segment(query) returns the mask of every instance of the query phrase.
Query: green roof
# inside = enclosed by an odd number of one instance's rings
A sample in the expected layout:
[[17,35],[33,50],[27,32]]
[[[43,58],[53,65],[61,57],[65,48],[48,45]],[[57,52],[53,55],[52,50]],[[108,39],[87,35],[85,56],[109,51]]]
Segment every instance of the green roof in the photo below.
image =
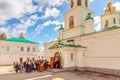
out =
[[81,48],[86,48],[86,47],[79,45],[67,44],[59,43],[55,43],[54,45],[49,48],[50,49],[59,48],[64,47],[68,47]]
[[94,32],[86,34],[83,34],[79,36],[84,36],[97,33],[108,31],[113,30],[120,28],[120,27],[116,26],[110,26],[112,27],[108,27],[103,29],[99,31]]
[[106,31],[115,29],[120,28],[120,27],[116,26],[110,26],[112,27],[109,27],[102,29],[102,31]]
[[93,35],[91,34],[101,33],[107,31],[115,30],[116,29],[120,29],[120,27],[118,26],[113,26],[106,28],[99,31],[95,31],[91,33],[85,34],[80,35],[68,38],[64,39],[61,40],[65,40],[78,37],[82,36]]
[[5,41],[18,42],[28,43],[35,44],[40,44],[38,43],[24,39],[25,38],[7,38],[9,39],[5,39]]

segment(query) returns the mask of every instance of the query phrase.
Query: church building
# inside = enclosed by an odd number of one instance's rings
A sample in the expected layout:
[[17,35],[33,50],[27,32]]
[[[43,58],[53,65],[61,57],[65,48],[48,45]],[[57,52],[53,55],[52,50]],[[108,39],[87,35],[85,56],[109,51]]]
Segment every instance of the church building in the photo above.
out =
[[89,0],[68,0],[70,5],[70,9],[64,15],[64,23],[65,27],[61,26],[59,30],[58,39],[57,41],[53,41],[51,42],[45,43],[45,58],[49,60],[49,62],[51,58],[54,58],[54,62],[57,60],[61,61],[60,62],[60,67],[66,70],[71,69],[85,70],[98,72],[110,74],[120,75],[120,12],[115,9],[117,8],[115,8],[110,0],[108,0],[107,5],[100,19],[101,19],[101,30],[99,31],[95,31],[94,28],[94,11],[90,10],[89,6],[88,5]]

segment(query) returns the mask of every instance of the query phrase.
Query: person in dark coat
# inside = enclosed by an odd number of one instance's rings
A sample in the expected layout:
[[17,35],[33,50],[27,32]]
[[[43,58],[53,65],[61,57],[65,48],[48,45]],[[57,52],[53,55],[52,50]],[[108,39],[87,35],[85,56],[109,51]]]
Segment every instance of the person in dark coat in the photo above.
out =
[[44,67],[46,70],[48,67],[48,62],[49,61],[45,60]]
[[38,60],[37,59],[36,66],[36,70],[39,71],[39,65],[40,65]]
[[27,60],[25,67],[25,72],[29,72],[29,65]]
[[26,62],[27,64],[26,60],[23,64],[24,66],[24,70],[26,67]]
[[15,67],[15,69],[16,73],[17,73],[19,69],[19,65],[18,62],[16,62]]

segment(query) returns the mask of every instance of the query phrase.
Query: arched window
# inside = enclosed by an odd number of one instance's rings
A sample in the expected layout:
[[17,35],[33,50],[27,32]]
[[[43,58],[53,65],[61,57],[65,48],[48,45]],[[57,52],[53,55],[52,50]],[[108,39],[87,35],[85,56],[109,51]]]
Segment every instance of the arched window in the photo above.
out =
[[77,0],[77,4],[78,6],[81,5],[81,0]]
[[74,17],[72,15],[69,19],[69,28],[73,28],[74,26]]
[[116,20],[117,19],[113,18],[113,23],[116,24]]
[[88,0],[85,0],[85,6],[88,7]]
[[106,20],[105,25],[105,27],[108,27],[109,22],[107,21],[109,20]]
[[74,5],[74,4],[73,0],[71,0],[71,9]]

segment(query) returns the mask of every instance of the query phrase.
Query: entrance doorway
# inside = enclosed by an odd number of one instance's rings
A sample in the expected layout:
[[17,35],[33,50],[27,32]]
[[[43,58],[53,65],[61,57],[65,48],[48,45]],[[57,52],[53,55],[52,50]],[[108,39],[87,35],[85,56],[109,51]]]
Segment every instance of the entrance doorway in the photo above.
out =
[[54,68],[60,69],[61,67],[62,69],[62,61],[61,56],[59,52],[56,52],[54,55]]

